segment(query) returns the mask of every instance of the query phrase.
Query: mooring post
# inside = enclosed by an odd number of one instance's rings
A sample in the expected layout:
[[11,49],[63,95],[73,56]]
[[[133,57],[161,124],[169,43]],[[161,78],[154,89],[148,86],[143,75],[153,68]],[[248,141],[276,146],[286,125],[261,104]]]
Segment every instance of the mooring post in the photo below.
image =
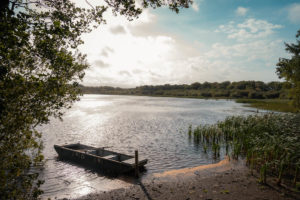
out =
[[139,171],[138,160],[138,150],[135,150],[135,175],[138,179],[139,175]]

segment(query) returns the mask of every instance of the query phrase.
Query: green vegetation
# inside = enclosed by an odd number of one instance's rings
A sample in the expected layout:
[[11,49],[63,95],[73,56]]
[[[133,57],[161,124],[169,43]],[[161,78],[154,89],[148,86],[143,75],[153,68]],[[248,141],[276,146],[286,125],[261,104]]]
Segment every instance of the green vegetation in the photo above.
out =
[[49,122],[49,117],[53,116],[61,118],[63,114],[62,109],[70,107],[74,101],[78,100],[79,91],[78,82],[84,77],[84,71],[88,66],[85,55],[79,53],[78,46],[82,44],[81,34],[90,32],[92,27],[96,27],[104,22],[103,13],[109,9],[115,14],[124,15],[130,20],[142,13],[142,8],[151,7],[155,8],[165,5],[177,13],[180,8],[188,8],[191,2],[178,0],[169,2],[164,2],[156,0],[150,1],[142,1],[141,8],[136,7],[135,1],[104,0],[106,6],[100,6],[94,7],[86,1],[88,9],[78,7],[70,0],[0,0],[0,155],[1,159],[0,166],[0,199],[35,199],[41,194],[39,187],[42,181],[37,181],[38,174],[31,174],[27,172],[31,166],[41,163],[43,159],[41,152],[42,148],[41,135],[35,127]]
[[246,157],[246,162],[252,171],[256,169],[260,172],[260,181],[265,184],[267,180],[267,176],[277,176],[277,183],[280,184],[284,180],[291,184],[295,185],[299,180],[300,156],[300,114],[266,114],[264,115],[255,115],[246,117],[238,116],[228,117],[225,120],[214,125],[201,125],[194,129],[191,135],[189,127],[189,136],[192,135],[193,139],[196,144],[201,144],[205,153],[208,150],[212,152],[214,157],[218,157],[220,154],[220,149],[225,147],[226,154],[235,159],[242,157]]
[[169,85],[169,84],[153,86],[142,86],[134,88],[125,89],[121,88],[115,88],[106,86],[102,87],[87,87],[81,86],[83,93],[90,94],[110,94],[133,95],[139,95],[160,96],[181,97],[204,98],[226,98],[237,99],[241,98],[252,99],[273,99],[280,98],[284,99],[287,98],[287,91],[284,87],[283,88],[284,84],[280,82],[274,82],[266,83],[259,81],[248,81],[232,82],[227,81],[220,83],[207,83],[209,82],[199,83],[197,82],[190,85],[185,84],[181,85]]
[[2,199],[26,199],[37,198],[41,193],[39,186],[43,181],[36,181],[38,174],[27,173],[30,166],[39,164],[43,161],[42,151],[41,134],[34,129],[39,125],[49,122],[49,116],[62,117],[61,108],[69,108],[73,102],[77,100],[78,90],[76,81],[82,79],[85,70],[88,66],[85,61],[85,56],[75,51],[82,42],[79,36],[83,33],[88,31],[91,22],[96,20],[100,17],[104,8],[89,12],[76,7],[69,1],[32,1],[11,0],[9,1],[1,1],[0,8],[0,104],[0,155],[1,159],[0,166],[0,195]]
[[244,103],[249,104],[250,107],[254,107],[255,108],[269,110],[283,112],[297,112],[295,108],[291,103],[290,105],[290,101],[286,99],[267,99],[263,100],[255,99],[237,99],[236,102],[239,103]]
[[[289,88],[289,95],[292,99],[292,102],[295,108],[299,111],[300,111],[300,39],[299,41],[298,39],[296,44],[285,44],[286,46],[286,51],[292,54],[291,58],[289,59],[284,58],[280,58],[278,63],[277,64],[277,73],[279,77],[280,78],[284,78],[287,82],[287,84]],[[300,38],[300,30],[298,30],[298,32],[296,36],[296,38]]]

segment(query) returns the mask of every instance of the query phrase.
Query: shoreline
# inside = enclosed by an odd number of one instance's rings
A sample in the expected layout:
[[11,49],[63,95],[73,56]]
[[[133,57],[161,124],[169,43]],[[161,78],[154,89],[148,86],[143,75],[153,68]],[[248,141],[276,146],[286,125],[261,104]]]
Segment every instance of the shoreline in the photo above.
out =
[[76,199],[79,200],[85,200],[89,199],[93,200],[124,199],[143,199],[147,200],[162,199],[202,199],[237,200],[241,199],[250,200],[258,199],[265,200],[269,199],[288,200],[300,199],[300,193],[287,190],[282,187],[276,187],[275,180],[268,179],[268,185],[262,185],[258,183],[256,175],[250,175],[250,172],[248,168],[242,160],[237,161],[227,158],[218,162],[218,163],[174,170],[167,171],[160,173],[155,173],[143,178],[138,179],[135,183],[128,187],[105,192],[93,193]]
[[105,95],[126,96],[146,97],[161,98],[169,98],[190,99],[196,99],[209,100],[213,100],[217,101],[220,100],[233,101],[237,103],[244,104],[244,106],[257,109],[269,111],[274,112],[282,112],[293,113],[297,113],[297,112],[294,107],[289,104],[290,101],[287,99],[274,98],[270,99],[261,99],[235,98],[227,97],[229,98],[221,97],[205,97],[187,96],[183,96],[153,95],[130,94],[108,94],[102,93],[104,94],[98,93],[85,93],[82,95]]
[[[208,170],[215,170],[213,171],[221,170],[225,170],[229,168],[231,164],[228,157],[225,158],[217,163],[212,164],[202,165],[194,167],[188,168],[179,169],[171,170],[159,173],[154,173],[153,176],[158,177],[166,177],[182,175],[186,175],[197,172],[204,172]],[[237,163],[238,162],[235,162],[235,166]]]

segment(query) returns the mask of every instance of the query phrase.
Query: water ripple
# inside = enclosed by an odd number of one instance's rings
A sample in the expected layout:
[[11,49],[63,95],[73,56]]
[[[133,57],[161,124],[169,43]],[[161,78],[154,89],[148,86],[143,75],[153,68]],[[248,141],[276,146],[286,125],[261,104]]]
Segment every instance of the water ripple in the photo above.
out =
[[201,146],[193,144],[188,138],[186,132],[189,125],[196,126],[200,124],[212,124],[224,119],[227,116],[240,114],[245,115],[250,113],[257,109],[247,108],[232,101],[224,100],[209,100],[174,98],[160,98],[125,96],[95,95],[84,95],[80,102],[76,103],[72,109],[68,110],[62,122],[52,118],[51,123],[40,128],[43,133],[43,138],[45,146],[44,154],[47,160],[44,171],[40,174],[45,181],[43,188],[45,192],[43,197],[60,198],[81,196],[91,192],[107,190],[127,185],[128,179],[121,180],[108,178],[75,165],[63,162],[57,160],[57,155],[53,148],[54,144],[74,143],[79,142],[97,147],[110,146],[112,150],[129,154],[133,154],[135,149],[138,149],[141,156],[149,159],[147,166],[147,174],[155,172],[161,172],[166,170],[197,166],[214,162],[209,154],[203,154]]

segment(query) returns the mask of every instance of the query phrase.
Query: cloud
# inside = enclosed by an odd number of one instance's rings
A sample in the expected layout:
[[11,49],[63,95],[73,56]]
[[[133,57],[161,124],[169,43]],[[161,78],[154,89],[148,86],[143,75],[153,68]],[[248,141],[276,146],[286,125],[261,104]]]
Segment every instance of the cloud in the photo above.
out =
[[199,10],[199,6],[197,2],[195,1],[194,0],[191,6],[194,11],[198,12]]
[[103,48],[100,54],[100,55],[104,57],[108,57],[110,53],[113,53],[115,51],[113,49],[107,46],[104,48]]
[[279,29],[283,27],[280,25],[273,24],[267,21],[263,20],[259,20],[252,18],[246,20],[242,23],[238,24],[233,21],[232,21],[225,25],[220,25],[218,29],[214,32],[221,32],[227,34],[227,37],[231,39],[236,39],[240,41],[245,40],[254,39],[265,38],[273,34],[275,29]]
[[197,12],[199,11],[199,5],[205,0],[193,0],[193,4],[192,2],[191,7],[195,12]]
[[283,40],[276,40],[272,41],[266,40],[258,40],[250,43],[246,42],[238,43],[231,45],[226,45],[219,43],[217,43],[213,44],[211,50],[204,55],[208,58],[212,59],[233,60],[238,60],[240,59],[245,61],[246,62],[251,62],[257,60],[258,60],[265,63],[269,62],[271,60],[277,60],[283,48],[279,48],[283,45]]
[[114,34],[122,34],[126,33],[126,31],[123,26],[119,26],[121,25],[110,28],[110,32]]
[[168,83],[188,83],[209,81],[210,82],[220,82],[228,80],[232,81],[251,80],[255,80],[270,81],[277,80],[277,77],[275,73],[275,65],[278,60],[278,57],[282,55],[283,47],[283,43],[280,39],[273,42],[266,40],[260,40],[254,43],[250,43],[246,42],[242,43],[237,43],[233,45],[226,45],[222,43],[216,43],[212,45],[209,51],[201,53],[196,56],[190,57],[185,54],[186,58],[172,63],[172,70],[168,79]]
[[140,15],[138,20],[135,20],[128,24],[128,29],[130,29],[130,33],[134,35],[135,36],[141,37],[150,36],[157,36],[162,35],[161,30],[161,29],[156,26],[158,19],[156,16],[151,13],[150,13],[148,9],[144,10],[141,16]]
[[[210,33],[222,37],[225,41],[215,42],[213,44],[207,43],[199,37],[199,41],[186,41],[182,38],[174,33],[163,32],[157,25],[157,17],[147,10],[145,10],[140,18],[130,23],[122,18],[108,16],[107,24],[92,32],[83,36],[85,44],[80,47],[82,52],[87,54],[87,58],[91,66],[86,72],[83,84],[93,86],[105,85],[117,87],[133,87],[141,85],[178,84],[209,81],[210,82],[249,80],[260,80],[267,81],[278,80],[275,71],[275,65],[279,58],[284,55],[284,46],[282,40],[274,40],[273,33],[282,26],[263,20],[251,19],[244,20],[240,23],[233,21],[219,26],[215,33]],[[121,29],[115,35],[111,32],[118,29]]]
[[126,71],[127,70],[121,70],[123,71],[119,71],[119,75],[124,76],[131,76],[130,72]]
[[244,7],[238,7],[235,12],[237,14],[235,15],[241,16],[245,16],[247,13],[249,9]]
[[133,68],[132,73],[137,74],[139,74],[143,72],[142,70],[138,69],[134,69]]
[[288,12],[288,18],[292,23],[296,24],[300,24],[300,5],[299,3],[295,3],[297,4],[294,4],[290,6],[289,5]]
[[102,68],[106,68],[110,66],[109,64],[104,62],[101,60],[97,60],[94,62],[96,66]]

